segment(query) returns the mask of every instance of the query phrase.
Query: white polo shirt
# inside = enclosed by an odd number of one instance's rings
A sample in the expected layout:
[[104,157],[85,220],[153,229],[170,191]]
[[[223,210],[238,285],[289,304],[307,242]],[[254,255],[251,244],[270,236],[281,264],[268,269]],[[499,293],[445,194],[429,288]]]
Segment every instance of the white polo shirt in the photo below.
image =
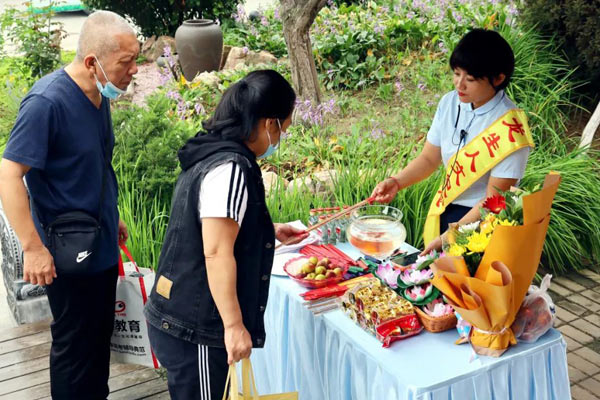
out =
[[[517,107],[505,94],[503,90],[499,91],[492,99],[479,108],[473,109],[471,103],[460,102],[456,89],[444,95],[439,104],[427,137],[428,142],[441,148],[442,159],[446,168],[451,157],[456,153],[460,139],[460,132],[464,129],[467,133],[466,142],[461,145],[461,149],[494,122],[508,111]],[[525,147],[514,152],[499,163],[461,194],[452,204],[472,207],[485,198],[487,191],[487,187],[490,176],[501,178],[522,179],[531,147]]]

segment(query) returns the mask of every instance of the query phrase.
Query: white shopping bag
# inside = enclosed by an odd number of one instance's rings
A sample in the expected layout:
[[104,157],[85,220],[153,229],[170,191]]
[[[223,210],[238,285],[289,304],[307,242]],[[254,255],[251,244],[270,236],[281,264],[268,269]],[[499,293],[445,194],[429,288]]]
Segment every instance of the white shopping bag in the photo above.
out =
[[144,305],[147,300],[147,295],[153,286],[156,274],[149,268],[138,268],[126,246],[122,245],[121,248],[131,261],[124,264],[119,256],[119,274],[116,291],[115,314],[114,327],[111,342],[112,361],[123,363],[136,364],[154,368],[159,368],[159,363],[150,346],[147,323],[143,313]]

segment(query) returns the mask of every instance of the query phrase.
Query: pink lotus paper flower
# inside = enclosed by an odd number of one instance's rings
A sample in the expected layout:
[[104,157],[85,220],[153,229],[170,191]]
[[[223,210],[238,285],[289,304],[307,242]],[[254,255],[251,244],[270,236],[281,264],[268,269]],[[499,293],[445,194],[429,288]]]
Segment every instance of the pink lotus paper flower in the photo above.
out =
[[447,304],[444,304],[442,300],[437,299],[426,305],[423,309],[424,312],[433,317],[438,317],[453,313],[454,311],[451,305]]
[[433,278],[433,272],[427,268],[422,270],[406,270],[401,276],[401,280],[407,285],[414,284],[418,284],[426,282]]
[[401,271],[394,268],[388,264],[384,264],[386,265],[381,264],[377,270],[377,275],[382,279],[383,279],[388,286],[393,289],[397,289],[397,279]]
[[419,255],[416,260],[414,264],[415,267],[420,265],[426,261],[427,261],[432,257],[429,255],[425,255],[423,256]]
[[429,283],[426,284],[421,286],[415,286],[406,290],[406,295],[413,301],[417,301],[415,302],[421,301],[429,295],[431,294],[432,290],[432,285]]

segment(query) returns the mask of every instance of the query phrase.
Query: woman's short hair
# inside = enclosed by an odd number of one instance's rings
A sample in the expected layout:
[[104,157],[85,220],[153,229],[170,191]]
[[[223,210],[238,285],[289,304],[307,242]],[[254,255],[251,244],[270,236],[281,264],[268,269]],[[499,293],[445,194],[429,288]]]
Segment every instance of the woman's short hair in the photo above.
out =
[[493,86],[493,79],[502,74],[506,76],[502,83],[495,87],[496,91],[506,88],[509,83],[514,71],[515,60],[513,51],[507,41],[497,32],[491,30],[479,29],[473,29],[464,36],[459,42],[452,53],[449,62],[452,69],[459,68],[464,69],[470,75],[477,79],[487,78]]
[[224,139],[238,141],[253,141],[252,134],[261,118],[276,118],[282,122],[292,114],[296,99],[296,94],[287,80],[280,74],[273,70],[257,70],[250,73],[245,77],[228,88],[224,93],[216,108],[212,117],[203,123],[203,127],[206,133],[221,135]]

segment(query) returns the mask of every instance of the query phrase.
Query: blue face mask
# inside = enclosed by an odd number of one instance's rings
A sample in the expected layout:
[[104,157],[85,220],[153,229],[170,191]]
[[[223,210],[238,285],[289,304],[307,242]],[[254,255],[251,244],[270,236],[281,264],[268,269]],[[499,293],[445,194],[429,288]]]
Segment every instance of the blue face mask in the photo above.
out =
[[126,91],[118,88],[109,80],[102,67],[98,59],[95,56],[96,61],[102,72],[107,82],[105,86],[102,86],[96,74],[94,74],[96,81],[96,85],[100,93],[104,96],[110,99],[114,100],[120,95],[126,93]]
[[[267,128],[267,136],[269,141],[269,145],[266,150],[265,153],[260,156],[256,158],[262,159],[268,157],[274,153],[278,148],[279,146],[279,141],[276,145],[272,145],[271,138],[270,140],[270,135]],[[281,125],[278,119],[277,118],[277,123],[278,123],[281,134],[280,133],[280,137],[287,135],[285,134],[287,133],[282,130]]]

